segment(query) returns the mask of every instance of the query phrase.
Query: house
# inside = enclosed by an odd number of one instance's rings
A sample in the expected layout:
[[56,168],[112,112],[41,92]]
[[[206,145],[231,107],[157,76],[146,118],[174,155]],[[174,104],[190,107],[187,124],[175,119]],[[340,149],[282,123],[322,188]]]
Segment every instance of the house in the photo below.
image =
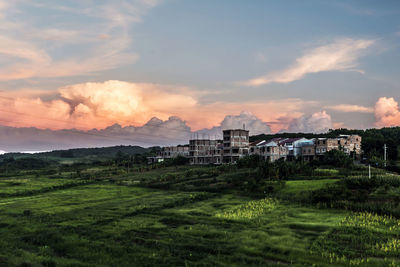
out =
[[249,154],[252,155],[258,155],[264,160],[269,162],[273,162],[281,158],[286,159],[288,154],[288,150],[285,146],[281,145],[278,141],[278,139],[273,139],[269,141],[264,140],[260,141],[254,142],[250,144],[250,149]]
[[316,158],[321,158],[325,153],[335,149],[337,150],[341,150],[345,153],[349,155],[353,155],[355,157],[359,157],[361,153],[361,144],[362,138],[358,135],[341,135],[337,138],[317,138],[315,146],[316,154]]
[[250,143],[249,144],[249,154],[252,155],[260,155],[260,153],[262,145],[268,143],[264,140],[260,140]]
[[301,137],[297,138],[287,138],[279,141],[280,144],[287,148],[288,152],[287,159],[290,160],[294,160],[302,155],[302,147],[306,145],[313,145],[315,141]]
[[310,161],[314,160],[316,156],[316,152],[315,145],[314,143],[310,144],[304,144],[301,148],[302,151],[301,152],[302,159],[305,161]]

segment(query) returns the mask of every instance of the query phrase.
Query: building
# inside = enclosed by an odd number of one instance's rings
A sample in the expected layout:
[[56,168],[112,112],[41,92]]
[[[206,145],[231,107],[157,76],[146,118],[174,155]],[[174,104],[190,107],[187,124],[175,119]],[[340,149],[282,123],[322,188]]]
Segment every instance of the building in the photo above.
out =
[[176,146],[170,146],[164,147],[159,151],[155,157],[148,157],[148,162],[149,164],[162,162],[166,159],[169,159],[179,157],[177,156],[188,157],[189,155],[189,145],[180,145]]
[[232,164],[242,157],[248,155],[258,155],[265,161],[273,162],[279,159],[292,160],[302,157],[303,160],[308,161],[316,159],[322,159],[325,153],[334,150],[340,150],[354,158],[359,158],[362,152],[361,147],[361,136],[357,135],[341,135],[336,138],[323,138],[309,139],[301,137],[297,138],[274,138],[268,141],[264,140],[249,143],[249,131],[242,129],[223,130],[223,140],[199,139],[193,139],[189,141],[189,145],[171,146],[163,147],[156,157],[149,157],[147,162],[152,163],[162,162],[165,159],[174,158],[180,156],[189,158],[190,164],[200,165],[207,164]]
[[190,164],[202,165],[205,164],[221,164],[222,160],[223,144],[222,140],[198,139],[194,139],[189,141],[189,160]]
[[325,153],[335,149],[337,150],[341,150],[345,153],[349,155],[353,155],[355,157],[359,157],[361,153],[361,142],[362,138],[358,135],[341,135],[337,138],[317,138],[315,142],[315,153],[317,158],[321,158]]
[[288,149],[275,140],[275,142],[273,138],[273,140],[267,141],[264,140],[251,143],[249,146],[250,147],[249,152],[250,155],[258,155],[264,160],[269,162],[273,162],[281,158],[286,160],[288,153]]
[[316,155],[316,148],[314,143],[310,144],[304,144],[301,148],[302,152],[301,150],[302,159],[305,161],[311,161],[315,159]]
[[242,129],[235,129],[231,130],[223,130],[223,156],[222,163],[234,163],[241,157],[249,154],[249,131]]
[[361,146],[362,137],[358,135],[340,135],[340,139],[341,137],[343,141],[342,141],[341,145],[343,148],[344,153],[351,155],[358,156],[362,153]]
[[278,142],[272,141],[270,141],[263,145],[261,149],[261,156],[264,160],[269,162],[273,162],[279,159],[283,159],[286,160],[288,155],[288,151],[287,147],[284,146]]
[[280,144],[286,147],[288,152],[287,159],[290,160],[294,160],[301,156],[302,154],[302,147],[306,145],[314,145],[314,141],[312,140],[301,137],[297,138],[286,138],[278,141]]

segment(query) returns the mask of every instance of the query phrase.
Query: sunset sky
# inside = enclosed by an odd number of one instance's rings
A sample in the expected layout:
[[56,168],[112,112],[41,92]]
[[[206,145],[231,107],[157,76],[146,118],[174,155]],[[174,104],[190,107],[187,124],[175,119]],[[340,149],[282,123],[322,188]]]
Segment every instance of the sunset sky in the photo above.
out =
[[31,127],[49,131],[69,129],[131,133],[142,131],[141,140],[151,145],[151,137],[155,130],[145,128],[157,125],[159,131],[164,127],[170,130],[164,133],[171,135],[180,131],[185,132],[181,140],[196,131],[211,135],[226,127],[237,127],[245,122],[253,133],[286,131],[293,132],[320,132],[332,128],[368,128],[400,125],[400,0],[371,1],[336,1],[306,0],[302,1],[232,0],[112,0],[55,1],[51,0],[0,0],[0,125],[6,126],[0,134],[5,139],[4,129]]

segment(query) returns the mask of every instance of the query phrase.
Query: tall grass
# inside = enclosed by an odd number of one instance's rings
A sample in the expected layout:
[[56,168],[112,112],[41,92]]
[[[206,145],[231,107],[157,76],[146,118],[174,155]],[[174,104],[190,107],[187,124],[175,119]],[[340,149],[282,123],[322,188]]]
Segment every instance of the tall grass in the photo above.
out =
[[274,199],[270,198],[265,198],[265,199],[254,201],[250,201],[246,203],[225,211],[224,212],[220,212],[215,215],[216,217],[221,218],[233,220],[251,220],[257,218],[261,216],[267,212],[275,209],[278,205],[278,201]]

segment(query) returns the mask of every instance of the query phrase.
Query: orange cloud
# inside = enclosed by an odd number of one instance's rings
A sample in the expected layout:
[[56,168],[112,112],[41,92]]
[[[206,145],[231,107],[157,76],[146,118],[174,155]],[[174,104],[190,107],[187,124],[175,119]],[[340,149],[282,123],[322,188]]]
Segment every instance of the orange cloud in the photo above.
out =
[[104,128],[115,123],[125,126],[133,125],[139,126],[144,124],[154,116],[165,121],[171,116],[181,117],[194,130],[213,127],[220,124],[226,115],[237,115],[244,111],[250,112],[271,126],[272,131],[277,131],[288,126],[290,121],[303,115],[301,111],[305,106],[314,103],[296,99],[288,99],[269,101],[247,102],[218,102],[206,104],[201,104],[198,100],[199,96],[197,92],[184,87],[176,87],[153,84],[143,84],[118,81],[108,81],[101,83],[84,83],[63,87],[55,91],[34,90],[26,90],[7,92],[0,94],[0,123],[4,125],[57,129],[69,129],[74,128],[84,130],[95,128]]
[[384,127],[399,126],[400,124],[400,112],[398,102],[393,98],[382,97],[376,102],[375,109],[375,116],[376,120],[375,125],[378,127]]

